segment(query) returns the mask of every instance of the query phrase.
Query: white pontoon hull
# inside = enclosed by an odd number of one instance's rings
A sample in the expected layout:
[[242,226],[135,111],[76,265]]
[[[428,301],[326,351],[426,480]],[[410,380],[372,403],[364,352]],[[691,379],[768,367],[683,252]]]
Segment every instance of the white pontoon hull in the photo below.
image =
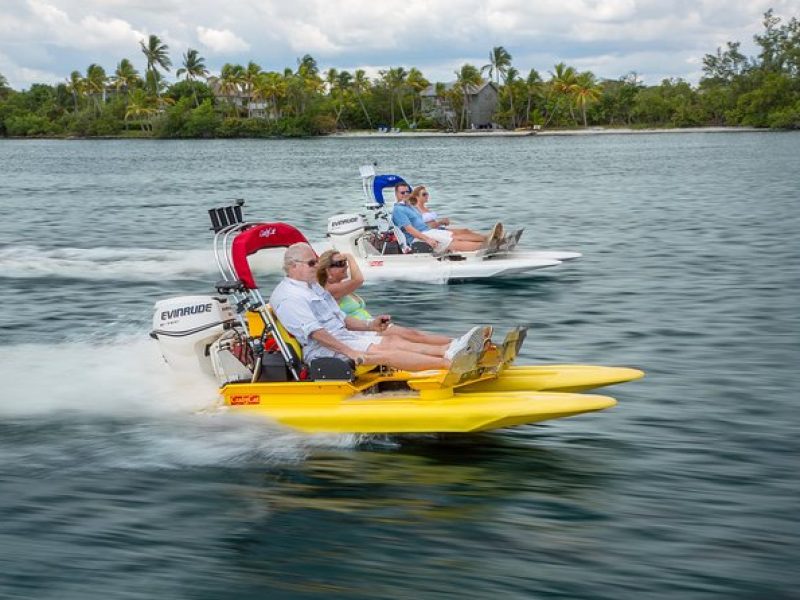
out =
[[411,254],[407,255],[393,255],[364,259],[357,257],[366,282],[374,281],[395,280],[435,283],[446,283],[452,280],[460,280],[481,279],[508,276],[559,265],[560,261],[522,255],[513,257],[488,259],[468,255],[464,260],[450,260],[446,258],[439,259],[429,254]]
[[333,247],[342,252],[348,252],[355,256],[358,261],[366,282],[393,280],[422,282],[443,284],[455,280],[471,280],[512,276],[544,268],[557,266],[564,261],[581,257],[581,253],[561,251],[517,251],[487,255],[485,251],[467,252],[441,257],[428,253],[398,254],[381,255],[369,253],[355,238],[347,236],[330,236],[327,241],[312,244],[316,252],[321,253]]

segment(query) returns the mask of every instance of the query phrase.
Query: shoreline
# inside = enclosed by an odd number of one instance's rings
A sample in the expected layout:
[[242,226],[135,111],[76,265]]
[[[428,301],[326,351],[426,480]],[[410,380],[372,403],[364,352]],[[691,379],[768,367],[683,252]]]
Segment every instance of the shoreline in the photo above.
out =
[[766,128],[723,126],[707,126],[705,127],[679,128],[649,128],[637,129],[625,127],[620,128],[591,127],[586,129],[546,130],[470,130],[455,132],[445,132],[432,130],[416,131],[384,132],[365,130],[332,133],[321,137],[344,138],[394,138],[403,137],[407,138],[420,137],[537,137],[560,136],[623,135],[652,134],[689,133],[728,133],[761,132],[774,131]]
[[638,129],[623,127],[619,128],[591,127],[585,129],[521,130],[468,130],[456,132],[447,132],[435,130],[384,132],[369,130],[358,130],[306,136],[302,136],[295,138],[278,136],[260,137],[238,137],[184,138],[162,138],[147,136],[125,136],[115,135],[93,136],[0,136],[0,140],[142,140],[154,141],[242,139],[303,139],[326,138],[354,139],[425,138],[445,137],[454,138],[481,137],[485,138],[528,137],[558,137],[610,135],[671,134],[702,133],[742,133],[787,131],[780,129],[728,126],[706,126],[687,128],[646,128]]

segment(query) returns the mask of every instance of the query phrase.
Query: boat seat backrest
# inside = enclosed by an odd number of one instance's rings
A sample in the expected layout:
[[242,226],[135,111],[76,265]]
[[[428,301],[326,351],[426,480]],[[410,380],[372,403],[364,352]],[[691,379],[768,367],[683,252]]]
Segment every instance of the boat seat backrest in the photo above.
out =
[[[281,338],[292,354],[292,357],[298,365],[304,362],[302,347],[299,341],[285,327],[278,318],[271,306],[267,304],[261,310],[266,310],[275,326],[277,335]],[[264,320],[258,312],[252,311],[248,311],[247,316],[248,326],[251,336],[256,337],[262,334],[264,327]],[[373,365],[360,365],[355,367],[355,375],[358,376],[374,370],[379,367]]]
[[303,358],[302,346],[295,336],[294,336],[286,329],[277,316],[270,305],[265,306],[277,328],[277,333],[286,343],[295,356],[298,361],[302,362]]
[[[276,333],[289,349],[298,364],[302,361],[303,356],[302,347],[298,340],[288,331],[278,319],[270,305],[267,305],[261,309],[267,311],[272,320],[278,332],[272,332],[267,339],[267,345],[275,333]],[[265,321],[258,311],[248,311],[246,314],[249,332],[252,337],[258,337],[262,335]],[[270,349],[268,344],[267,349]]]

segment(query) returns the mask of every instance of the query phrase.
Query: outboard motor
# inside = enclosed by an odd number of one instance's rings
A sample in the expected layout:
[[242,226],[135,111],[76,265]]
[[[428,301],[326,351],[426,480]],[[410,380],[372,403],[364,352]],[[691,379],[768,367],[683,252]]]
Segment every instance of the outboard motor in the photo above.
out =
[[234,327],[237,323],[234,311],[226,299],[212,296],[198,295],[176,297],[158,301],[155,305],[151,337],[157,340],[164,359],[172,368],[181,371],[196,372],[198,365],[203,372],[213,377],[215,373],[209,353],[209,348],[228,330]]
[[356,246],[356,240],[362,236],[368,227],[367,221],[363,215],[354,214],[338,214],[333,216],[328,219],[327,235],[331,238],[332,245],[336,248],[343,249]]

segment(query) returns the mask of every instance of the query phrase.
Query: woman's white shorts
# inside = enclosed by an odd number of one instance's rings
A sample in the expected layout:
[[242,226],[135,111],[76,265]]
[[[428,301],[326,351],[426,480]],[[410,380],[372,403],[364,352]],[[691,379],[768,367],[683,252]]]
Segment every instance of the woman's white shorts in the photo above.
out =
[[437,245],[434,249],[434,253],[440,254],[446,251],[453,239],[453,235],[451,231],[439,229],[431,229],[424,232],[425,235],[437,241]]

